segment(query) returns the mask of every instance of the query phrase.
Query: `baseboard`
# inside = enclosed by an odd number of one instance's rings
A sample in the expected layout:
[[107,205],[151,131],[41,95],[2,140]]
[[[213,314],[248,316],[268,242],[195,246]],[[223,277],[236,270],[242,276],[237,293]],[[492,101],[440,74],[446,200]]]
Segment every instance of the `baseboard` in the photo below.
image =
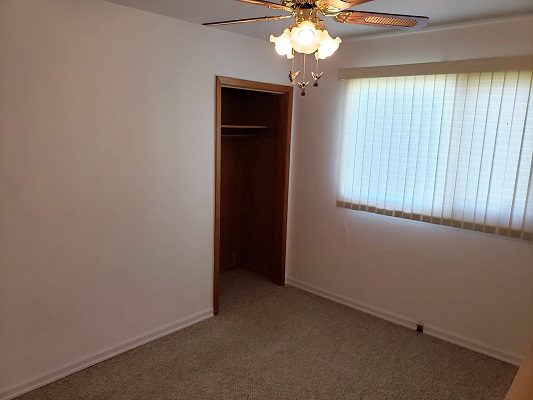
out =
[[48,373],[24,383],[0,392],[0,400],[9,400],[48,384],[79,371],[140,346],[157,339],[207,319],[213,316],[213,309],[208,309],[193,315],[187,318],[168,325],[162,328],[155,330],[135,339],[126,342],[114,347],[77,361],[55,371]]
[[[326,291],[315,286],[299,280],[291,278],[287,278],[286,283],[290,285],[355,309],[391,322],[414,330],[416,327],[417,321],[367,305],[339,295]],[[523,359],[516,355],[492,348],[476,341],[457,335],[436,327],[424,325],[424,333],[428,335],[460,346],[519,367]]]

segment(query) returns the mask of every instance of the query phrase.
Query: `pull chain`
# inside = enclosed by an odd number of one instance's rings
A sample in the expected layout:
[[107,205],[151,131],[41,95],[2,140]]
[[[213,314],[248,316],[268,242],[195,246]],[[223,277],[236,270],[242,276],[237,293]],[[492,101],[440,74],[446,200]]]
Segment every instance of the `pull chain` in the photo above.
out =
[[304,54],[303,57],[303,81],[298,83],[298,85],[301,90],[301,96],[305,96],[306,95],[305,90],[309,83],[309,81],[306,81],[306,54]]
[[292,56],[291,70],[289,72],[289,80],[292,85],[295,85],[296,83],[296,79],[301,71],[297,70],[299,71],[295,71],[295,54],[293,49],[292,51],[293,58]]
[[307,55],[305,54],[303,54],[303,81],[307,80],[306,79],[306,59]]
[[319,63],[318,53],[315,53],[316,63],[316,72],[312,72],[312,77],[314,81],[313,87],[318,87],[318,82],[321,77],[322,77],[323,73],[324,72],[319,73],[318,71]]

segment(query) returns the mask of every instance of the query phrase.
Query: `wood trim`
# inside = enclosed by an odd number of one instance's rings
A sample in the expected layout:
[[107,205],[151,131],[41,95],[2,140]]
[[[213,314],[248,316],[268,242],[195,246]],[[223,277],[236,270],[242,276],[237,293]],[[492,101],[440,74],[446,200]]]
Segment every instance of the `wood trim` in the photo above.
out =
[[221,97],[222,83],[220,78],[216,77],[215,92],[216,103],[215,124],[215,184],[214,229],[214,258],[213,281],[213,312],[216,316],[219,312],[219,286],[220,264],[220,208],[221,186],[221,135],[222,131],[221,114]]
[[519,370],[507,395],[505,400],[529,400],[533,399],[533,346],[532,344]]
[[533,68],[533,55],[528,55],[524,56],[504,57],[462,60],[428,63],[381,66],[354,68],[342,68],[338,70],[338,79],[354,79],[365,78],[388,77],[406,76],[429,75],[455,73],[467,73],[527,69]]
[[275,282],[279,285],[285,285],[286,248],[287,236],[288,206],[289,195],[290,161],[291,146],[292,126],[292,117],[293,91],[291,87],[286,100],[289,103],[284,105],[288,110],[285,123],[286,127],[286,133],[285,135],[286,139],[284,144],[285,148],[283,153],[284,157],[283,163],[285,180],[284,181],[285,185],[283,192],[284,199],[283,200],[284,205],[283,208],[283,221],[282,244],[282,251],[281,255],[282,263],[282,267],[277,277],[274,277]]
[[273,282],[279,285],[285,285],[285,265],[288,211],[289,173],[290,163],[290,149],[292,126],[293,87],[282,85],[265,83],[226,77],[217,76],[215,87],[216,108],[215,119],[215,187],[214,228],[214,252],[213,285],[213,311],[216,316],[219,312],[219,295],[221,220],[221,182],[222,110],[222,88],[232,88],[265,92],[278,94],[283,96],[283,106],[287,110],[281,113],[284,117],[283,123],[286,127],[285,134],[286,139],[283,143],[281,166],[284,178],[282,225],[280,258],[281,256],[281,270],[271,277]]
[[234,78],[222,77],[217,77],[217,81],[222,87],[244,89],[242,90],[264,91],[264,92],[280,94],[291,93],[293,92],[293,87],[291,86],[280,85],[244,80]]

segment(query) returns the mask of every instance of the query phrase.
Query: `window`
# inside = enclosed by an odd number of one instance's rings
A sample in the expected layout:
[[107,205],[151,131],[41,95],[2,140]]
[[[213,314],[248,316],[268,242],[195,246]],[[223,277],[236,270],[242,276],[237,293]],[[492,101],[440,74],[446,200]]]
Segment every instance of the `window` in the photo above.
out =
[[531,240],[533,236],[533,119],[532,70],[355,79],[346,81],[344,117],[337,204],[342,207]]

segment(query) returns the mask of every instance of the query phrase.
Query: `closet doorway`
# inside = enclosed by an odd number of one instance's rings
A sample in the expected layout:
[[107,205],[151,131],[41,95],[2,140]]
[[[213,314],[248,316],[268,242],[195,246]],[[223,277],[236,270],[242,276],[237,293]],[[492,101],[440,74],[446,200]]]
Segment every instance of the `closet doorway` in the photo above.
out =
[[216,83],[215,221],[213,306],[215,315],[219,313],[219,284],[220,274],[232,268],[244,268],[266,276],[276,285],[285,285],[285,256],[291,131],[293,88],[288,86],[255,82],[217,76]]

